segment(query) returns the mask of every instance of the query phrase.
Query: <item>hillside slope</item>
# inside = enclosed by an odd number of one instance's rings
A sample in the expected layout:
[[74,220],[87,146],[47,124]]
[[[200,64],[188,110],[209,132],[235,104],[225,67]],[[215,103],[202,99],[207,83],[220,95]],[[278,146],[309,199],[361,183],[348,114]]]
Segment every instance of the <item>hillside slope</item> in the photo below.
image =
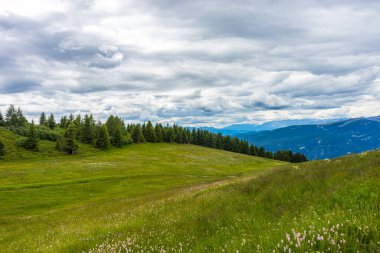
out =
[[[28,150],[24,148],[17,145],[17,140],[22,137],[8,130],[3,127],[0,127],[0,140],[2,140],[5,146],[5,152],[4,156],[0,157],[0,161],[10,161],[30,159],[44,159],[54,157],[66,157],[69,156],[55,149],[56,143],[51,141],[39,140],[39,152]],[[79,143],[80,147],[77,155],[92,154],[99,153],[100,151],[92,146]]]
[[85,245],[75,245],[72,249],[86,249],[85,252],[117,252],[121,250],[128,252],[301,252],[378,252],[380,245],[380,152],[371,152],[359,155],[345,157],[330,161],[309,162],[298,165],[289,165],[252,177],[246,177],[217,186],[211,186],[207,190],[191,192],[181,196],[143,206],[133,218],[125,220],[117,214],[114,221],[123,227],[119,230],[100,238],[95,236]]
[[380,151],[344,157],[329,161],[308,162],[295,165],[190,145],[166,144],[140,144],[87,156],[54,157],[40,160],[34,159],[0,162],[0,243],[3,252],[202,252],[280,252],[291,248],[293,252],[339,252],[376,252],[380,247]]
[[[161,144],[135,144],[119,149],[113,149],[91,154],[91,152],[75,156],[62,155],[48,156],[41,158],[41,154],[17,161],[0,161],[0,238],[1,252],[40,252],[81,251],[71,249],[72,245],[80,245],[91,239],[95,235],[101,236],[120,229],[120,225],[127,224],[126,218],[138,214],[137,209],[148,203],[152,203],[170,197],[175,197],[179,194],[207,188],[244,177],[261,173],[285,163],[191,145],[159,143]],[[116,217],[122,224],[115,221]]]
[[289,149],[295,152],[300,152],[306,155],[310,159],[320,159],[337,157],[351,153],[359,153],[368,150],[376,149],[380,147],[380,122],[364,119],[354,119],[326,125],[312,125],[292,126],[264,132],[241,134],[237,137],[247,140],[254,145],[263,146],[267,149],[273,151],[285,149]]

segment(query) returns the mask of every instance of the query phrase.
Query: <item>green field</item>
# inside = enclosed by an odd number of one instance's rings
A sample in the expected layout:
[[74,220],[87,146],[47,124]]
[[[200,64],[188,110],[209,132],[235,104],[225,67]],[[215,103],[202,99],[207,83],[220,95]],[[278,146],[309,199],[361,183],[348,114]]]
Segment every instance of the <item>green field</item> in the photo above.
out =
[[216,252],[282,252],[290,247],[293,252],[375,252],[380,249],[380,152],[374,152],[327,161],[316,161],[296,165],[260,158],[184,144],[133,144],[120,149],[99,151],[89,146],[80,145],[80,153],[73,156],[65,155],[54,150],[54,142],[41,142],[41,152],[26,151],[12,144],[16,137],[9,132],[1,129],[0,134],[6,145],[7,151],[0,164],[0,252]]

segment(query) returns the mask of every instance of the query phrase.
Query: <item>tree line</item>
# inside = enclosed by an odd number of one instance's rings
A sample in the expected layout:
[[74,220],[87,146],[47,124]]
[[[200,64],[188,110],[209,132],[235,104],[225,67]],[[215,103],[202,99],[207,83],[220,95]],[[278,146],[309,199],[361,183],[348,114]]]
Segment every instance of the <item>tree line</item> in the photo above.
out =
[[[0,114],[0,126],[4,126],[12,130],[18,134],[25,137],[18,141],[20,145],[28,149],[39,150],[39,139],[56,141],[56,148],[69,154],[75,154],[79,147],[78,142],[91,145],[100,149],[106,149],[112,146],[119,147],[133,143],[142,143],[146,142],[153,143],[165,142],[169,143],[190,144],[254,156],[297,163],[307,161],[307,159],[302,153],[293,153],[289,150],[282,150],[274,152],[268,151],[263,147],[258,147],[236,137],[225,136],[220,133],[213,133],[207,130],[192,128],[192,129],[175,125],[163,125],[159,123],[153,125],[151,121],[145,122],[141,124],[131,124],[125,125],[124,121],[118,116],[109,116],[105,123],[95,120],[91,114],[73,116],[75,115],[63,116],[57,123],[52,113],[48,117],[43,111],[39,118],[39,123],[37,126],[34,122],[28,123],[20,108],[16,109],[12,104],[8,109],[4,117]],[[4,144],[0,142],[0,156],[3,152]]]

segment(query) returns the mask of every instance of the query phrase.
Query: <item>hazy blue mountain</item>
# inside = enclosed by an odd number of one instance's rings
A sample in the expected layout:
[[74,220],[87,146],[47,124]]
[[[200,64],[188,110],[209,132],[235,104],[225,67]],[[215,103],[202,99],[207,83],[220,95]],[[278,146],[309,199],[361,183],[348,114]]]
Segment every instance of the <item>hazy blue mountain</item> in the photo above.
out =
[[362,118],[358,119],[351,119],[329,124],[307,125],[290,126],[269,131],[245,133],[236,135],[240,138],[248,140],[251,143],[258,146],[263,146],[267,149],[273,151],[284,149],[289,149],[295,152],[300,152],[306,155],[310,159],[320,159],[337,157],[351,153],[357,153],[378,148],[380,147],[380,123],[375,119],[369,119]]
[[261,131],[272,130],[276,129],[290,126],[295,125],[304,125],[325,124],[340,121],[344,119],[298,119],[294,120],[290,120],[270,121],[265,123],[254,125],[256,124],[235,124],[227,126],[221,129],[227,130],[231,130],[243,132],[257,131],[255,132]]
[[367,119],[376,121],[380,121],[380,114],[379,116],[375,116],[366,118]]
[[302,125],[321,124],[325,124],[340,121],[344,119],[299,119],[297,120],[286,120],[272,121],[260,124],[234,124],[226,126],[222,128],[207,127],[207,126],[199,128],[215,133],[221,133],[224,135],[237,135],[245,133],[248,133],[271,130],[290,126],[295,125]]

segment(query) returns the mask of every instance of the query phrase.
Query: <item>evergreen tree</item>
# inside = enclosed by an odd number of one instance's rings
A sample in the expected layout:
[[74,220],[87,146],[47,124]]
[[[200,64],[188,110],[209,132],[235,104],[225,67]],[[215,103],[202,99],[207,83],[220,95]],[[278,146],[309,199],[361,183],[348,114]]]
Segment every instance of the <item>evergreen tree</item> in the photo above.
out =
[[0,156],[3,156],[4,155],[4,151],[5,147],[4,149],[5,146],[2,140],[0,138]]
[[255,156],[257,156],[257,147],[253,145],[250,145],[250,155]]
[[174,131],[172,127],[167,127],[166,130],[166,139],[165,141],[169,143],[173,142],[174,140],[175,134],[174,136]]
[[155,127],[156,141],[158,142],[162,142],[164,141],[163,132],[162,126],[160,124],[156,124]]
[[111,139],[111,144],[116,147],[122,147],[124,143],[123,142],[123,135],[122,131],[120,127],[119,127],[117,128],[116,128]]
[[258,147],[257,155],[260,157],[265,157],[265,151],[264,147],[260,147],[259,149]]
[[33,120],[32,122],[29,126],[29,127],[26,138],[25,142],[23,145],[25,148],[33,150],[38,150],[39,141],[36,130],[35,125]]
[[273,159],[273,153],[270,151],[266,151],[265,156],[266,158]]
[[84,119],[83,123],[81,127],[81,134],[80,134],[82,142],[88,144],[93,144],[94,140],[94,128],[95,128],[93,120],[91,116],[88,116],[87,113],[84,117]]
[[60,120],[60,122],[59,126],[62,128],[67,128],[69,121],[67,117],[68,116],[62,116]]
[[292,158],[291,162],[296,163],[304,162],[308,160],[307,159],[306,156],[300,153],[295,153]]
[[40,116],[39,123],[40,126],[43,126],[47,124],[47,121],[46,116],[44,112],[42,112]]
[[145,135],[144,135],[147,142],[156,142],[156,134],[152,124],[149,120],[146,126],[145,133]]
[[209,132],[207,135],[206,140],[206,146],[212,148],[216,148],[216,141],[214,135],[214,134]]
[[246,154],[248,155],[250,154],[250,150],[248,142],[246,140],[242,140],[241,143],[241,152],[242,154]]
[[5,126],[5,121],[1,112],[0,110],[0,127]]
[[109,135],[108,130],[106,125],[102,125],[99,121],[97,128],[97,137],[95,145],[96,148],[105,149],[109,147],[110,143]]
[[140,124],[136,124],[138,125],[135,125],[132,131],[132,139],[134,143],[138,143],[143,142],[145,141],[144,137]]
[[74,115],[72,114],[70,114],[68,119],[69,123],[69,124],[74,121]]
[[231,150],[232,152],[241,153],[241,149],[240,140],[238,138],[234,137],[232,140],[232,145],[231,149],[233,150]]
[[10,105],[6,112],[6,116],[5,120],[6,126],[8,126],[12,127],[16,126],[18,121],[17,119],[16,110],[14,106],[15,105]]
[[27,121],[23,114],[23,113],[20,107],[19,106],[16,112],[16,117],[17,121],[16,125],[17,127],[24,126],[27,124]]
[[182,134],[182,139],[184,144],[189,144],[191,141],[191,134],[189,129],[184,129],[183,127],[182,131],[183,129]]
[[56,126],[56,121],[55,123],[54,115],[51,113],[46,122],[47,126],[51,129],[54,129]]
[[216,148],[218,149],[222,149],[223,147],[223,137],[221,133],[218,133],[216,136]]
[[274,155],[274,159],[284,161],[291,162],[292,160],[293,155],[291,151],[289,150],[278,150],[280,151],[276,151]]
[[144,122],[141,127],[142,132],[145,139],[146,133],[146,126],[145,122]]
[[57,149],[61,150],[69,154],[75,154],[78,149],[78,146],[76,138],[77,134],[77,129],[75,125],[76,124],[70,123],[64,135],[58,138],[57,141],[57,146],[56,144]]
[[197,137],[197,132],[194,127],[191,132],[191,137],[192,135],[191,140],[191,144],[196,145],[198,144]]
[[110,139],[110,141],[113,146],[120,147],[123,145],[123,135],[125,135],[126,131],[124,123],[122,119],[118,117],[111,115],[107,120],[106,125],[109,133]]

